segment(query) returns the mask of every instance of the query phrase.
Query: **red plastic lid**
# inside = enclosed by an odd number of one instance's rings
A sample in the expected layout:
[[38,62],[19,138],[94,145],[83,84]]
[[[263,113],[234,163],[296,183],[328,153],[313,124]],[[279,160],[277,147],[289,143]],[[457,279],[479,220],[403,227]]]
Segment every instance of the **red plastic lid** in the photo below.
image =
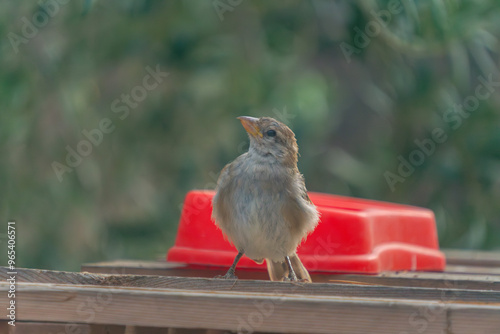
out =
[[[445,266],[445,256],[439,249],[434,215],[431,210],[410,206],[318,193],[308,193],[311,199],[321,213],[321,220],[317,227],[298,248],[297,253],[308,270],[312,272],[344,272],[376,274],[385,271],[412,270],[443,271]],[[200,265],[208,265],[230,267],[237,253],[236,249],[229,243],[211,219],[213,191],[190,191],[185,200],[175,245],[169,251],[167,255],[168,261]],[[237,265],[241,268],[265,268],[265,264],[259,265],[247,257],[243,257]]]

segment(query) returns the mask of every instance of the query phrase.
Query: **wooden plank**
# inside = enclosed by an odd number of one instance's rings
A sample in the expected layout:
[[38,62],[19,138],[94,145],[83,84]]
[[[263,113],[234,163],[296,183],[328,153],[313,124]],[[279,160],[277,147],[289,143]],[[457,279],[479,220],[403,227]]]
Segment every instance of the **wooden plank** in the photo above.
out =
[[0,333],[3,334],[225,334],[225,331],[208,331],[204,329],[178,329],[170,328],[148,327],[125,326],[117,325],[101,325],[83,324],[71,323],[49,322],[34,322],[16,321],[16,326],[9,326],[6,321],[0,321]]
[[493,252],[481,251],[455,250],[444,250],[445,256],[446,256],[447,264],[452,265],[478,266],[500,268],[500,252],[498,251]]
[[[120,274],[134,274],[139,275],[143,274],[154,275],[196,277],[213,277],[219,275],[223,275],[227,270],[227,268],[211,266],[203,266],[189,265],[178,263],[173,263],[158,261],[130,261],[118,260],[118,261],[87,264],[82,265],[82,271],[99,273]],[[445,267],[445,272],[450,273],[476,274],[489,275],[500,275],[500,266],[496,268],[491,266],[467,265],[458,265],[450,264]],[[238,268],[237,273],[240,279],[253,279],[270,280],[266,270],[252,270],[244,268]],[[310,272],[311,276],[317,280],[314,281],[321,281],[325,275],[348,275],[353,273],[326,273]],[[414,272],[418,274],[423,272]]]
[[[180,328],[170,328],[166,334],[207,334],[207,330],[203,329],[198,329]],[[228,332],[215,330],[215,334],[223,334]],[[143,332],[141,334],[151,334],[148,332]],[[140,333],[133,333],[135,334],[139,334]]]
[[[455,273],[427,272],[385,272],[379,275],[332,274],[323,274],[311,273],[313,282],[326,282],[337,283],[386,285],[391,286],[426,287],[447,288],[453,284],[457,289],[491,290],[500,291],[500,284],[498,276],[490,275],[471,275]],[[187,269],[186,265],[152,261],[116,261],[104,263],[87,264],[82,267],[85,271],[93,273],[115,273],[145,275],[155,275],[189,277],[212,277],[224,273],[224,269],[214,270],[206,267],[198,269]],[[254,272],[242,270],[238,270],[237,272],[239,279],[257,279],[268,280],[267,272]]]
[[84,334],[125,334],[125,326],[107,325],[96,325],[72,323],[46,322],[36,322],[16,321],[15,326],[8,325],[6,321],[0,321],[0,333],[5,334]]
[[[452,312],[448,317],[449,323],[448,331],[442,333],[463,334],[479,333],[490,334],[495,334],[500,333],[500,317],[494,317],[495,312],[491,310],[466,310],[464,309],[457,312]],[[475,319],[472,322],[471,319]]]
[[5,334],[11,334],[10,331],[12,326],[8,325],[7,321],[1,321],[0,319],[0,333]]
[[[127,327],[125,334],[172,334],[172,333],[176,334],[176,330],[172,328],[165,328],[145,327],[127,326],[126,329]],[[193,331],[193,334],[201,334],[199,333],[205,334],[206,331],[202,331],[187,329]]]
[[[90,328],[90,333],[93,334],[126,334],[126,326],[118,325],[92,325],[91,323]],[[64,332],[58,333],[56,334],[81,334],[80,332],[76,331],[67,330]]]
[[[228,268],[212,266],[204,266],[188,265],[180,263],[176,263],[161,261],[144,261],[122,260],[117,261],[83,264],[81,268],[82,272],[110,274],[154,275],[192,277],[201,277],[212,278],[219,275],[224,275]],[[237,268],[237,278],[244,279],[269,280],[268,274],[266,270],[258,270],[242,268]]]
[[474,274],[487,275],[500,275],[500,267],[496,268],[492,267],[474,266],[466,265],[447,265],[445,271],[445,272],[450,273]]
[[[234,292],[193,291],[169,289],[89,286],[49,284],[17,283],[18,295],[17,302],[24,307],[18,309],[18,317],[30,321],[48,321],[181,328],[204,328],[224,330],[281,332],[296,333],[366,333],[381,334],[415,330],[413,319],[427,316],[421,312],[432,313],[432,321],[428,320],[426,332],[440,334],[452,325],[458,334],[465,326],[479,328],[500,326],[500,303],[466,303],[450,301],[437,301],[405,300],[389,298],[361,298],[330,296],[313,296]],[[8,287],[8,283],[0,282],[0,307],[6,307],[7,301],[5,297]],[[467,316],[468,312],[476,312],[483,315],[479,318]],[[454,319],[467,318],[467,323],[453,323]],[[6,317],[0,312],[0,318]]]
[[[447,287],[443,288],[404,287],[369,284],[353,284],[343,280],[335,284],[329,283],[301,284],[293,283],[249,280],[222,280],[218,279],[154,276],[118,275],[106,275],[50,271],[18,268],[17,282],[64,284],[79,284],[103,286],[115,286],[145,288],[163,288],[193,291],[213,291],[226,292],[224,291],[275,293],[283,294],[327,296],[360,297],[429,300],[450,300],[466,302],[500,303],[500,291],[477,291],[458,289],[453,281],[448,282]],[[7,275],[7,268],[0,268],[0,279],[5,279]]]
[[[82,271],[116,274],[144,274],[174,276],[183,276],[212,277],[216,275],[224,274],[227,268],[214,266],[190,265],[161,261],[142,261],[120,260],[119,261],[105,262],[86,264],[82,265]],[[500,252],[473,251],[461,250],[443,250],[447,259],[447,266],[446,271],[452,273],[468,273],[491,274],[500,275]],[[242,279],[258,279],[269,280],[266,270],[251,270],[243,268],[237,268],[238,273]],[[312,272],[313,277],[319,274]],[[321,272],[317,279],[321,280]],[[339,273],[344,275],[349,273]]]
[[477,290],[500,291],[500,281],[498,276],[440,273],[426,272],[422,273],[408,272],[386,272],[379,276],[361,275],[344,275],[330,276],[329,282],[333,282],[350,281],[390,286],[411,287],[445,288],[450,289]]

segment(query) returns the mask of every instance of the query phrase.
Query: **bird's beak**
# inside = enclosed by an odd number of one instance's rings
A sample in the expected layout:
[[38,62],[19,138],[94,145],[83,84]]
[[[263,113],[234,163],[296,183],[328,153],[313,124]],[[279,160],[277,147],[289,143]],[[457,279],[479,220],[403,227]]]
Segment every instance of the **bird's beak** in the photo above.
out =
[[257,123],[259,119],[257,118],[245,116],[240,116],[242,117],[238,117],[246,131],[251,135],[254,137],[258,137],[262,138],[264,136],[263,135],[259,128]]

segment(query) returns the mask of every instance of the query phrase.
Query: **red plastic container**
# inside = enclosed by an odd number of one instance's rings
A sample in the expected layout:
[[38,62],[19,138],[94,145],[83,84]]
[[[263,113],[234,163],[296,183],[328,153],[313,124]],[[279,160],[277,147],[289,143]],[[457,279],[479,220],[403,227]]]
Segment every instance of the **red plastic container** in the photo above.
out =
[[[312,272],[340,272],[376,274],[385,271],[411,270],[442,271],[445,266],[445,257],[439,250],[435,221],[433,212],[427,209],[389,203],[318,193],[308,193],[311,199],[321,213],[321,220],[314,232],[299,246],[297,252],[307,269]],[[213,191],[190,191],[185,200],[175,245],[170,249],[167,255],[168,261],[200,265],[208,265],[229,267],[238,251],[227,241],[211,219]],[[247,257],[243,257],[238,264],[238,268],[265,268],[265,264],[259,265]]]

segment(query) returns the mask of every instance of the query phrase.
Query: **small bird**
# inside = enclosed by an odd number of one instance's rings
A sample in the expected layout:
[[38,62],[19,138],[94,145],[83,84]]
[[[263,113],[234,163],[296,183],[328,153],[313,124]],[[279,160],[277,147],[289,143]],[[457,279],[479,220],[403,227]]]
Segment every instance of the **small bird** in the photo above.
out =
[[308,196],[303,177],[297,168],[298,148],[294,133],[284,124],[272,118],[267,117],[257,118],[244,116],[238,117],[250,138],[249,150],[224,167],[218,179],[213,205],[212,219],[238,250],[238,254],[226,274],[219,278],[236,279],[235,270],[237,263],[244,254],[260,264],[265,258],[271,281],[294,281],[311,282],[311,277],[296,254],[297,246],[307,234],[313,231],[319,220],[319,213]]

